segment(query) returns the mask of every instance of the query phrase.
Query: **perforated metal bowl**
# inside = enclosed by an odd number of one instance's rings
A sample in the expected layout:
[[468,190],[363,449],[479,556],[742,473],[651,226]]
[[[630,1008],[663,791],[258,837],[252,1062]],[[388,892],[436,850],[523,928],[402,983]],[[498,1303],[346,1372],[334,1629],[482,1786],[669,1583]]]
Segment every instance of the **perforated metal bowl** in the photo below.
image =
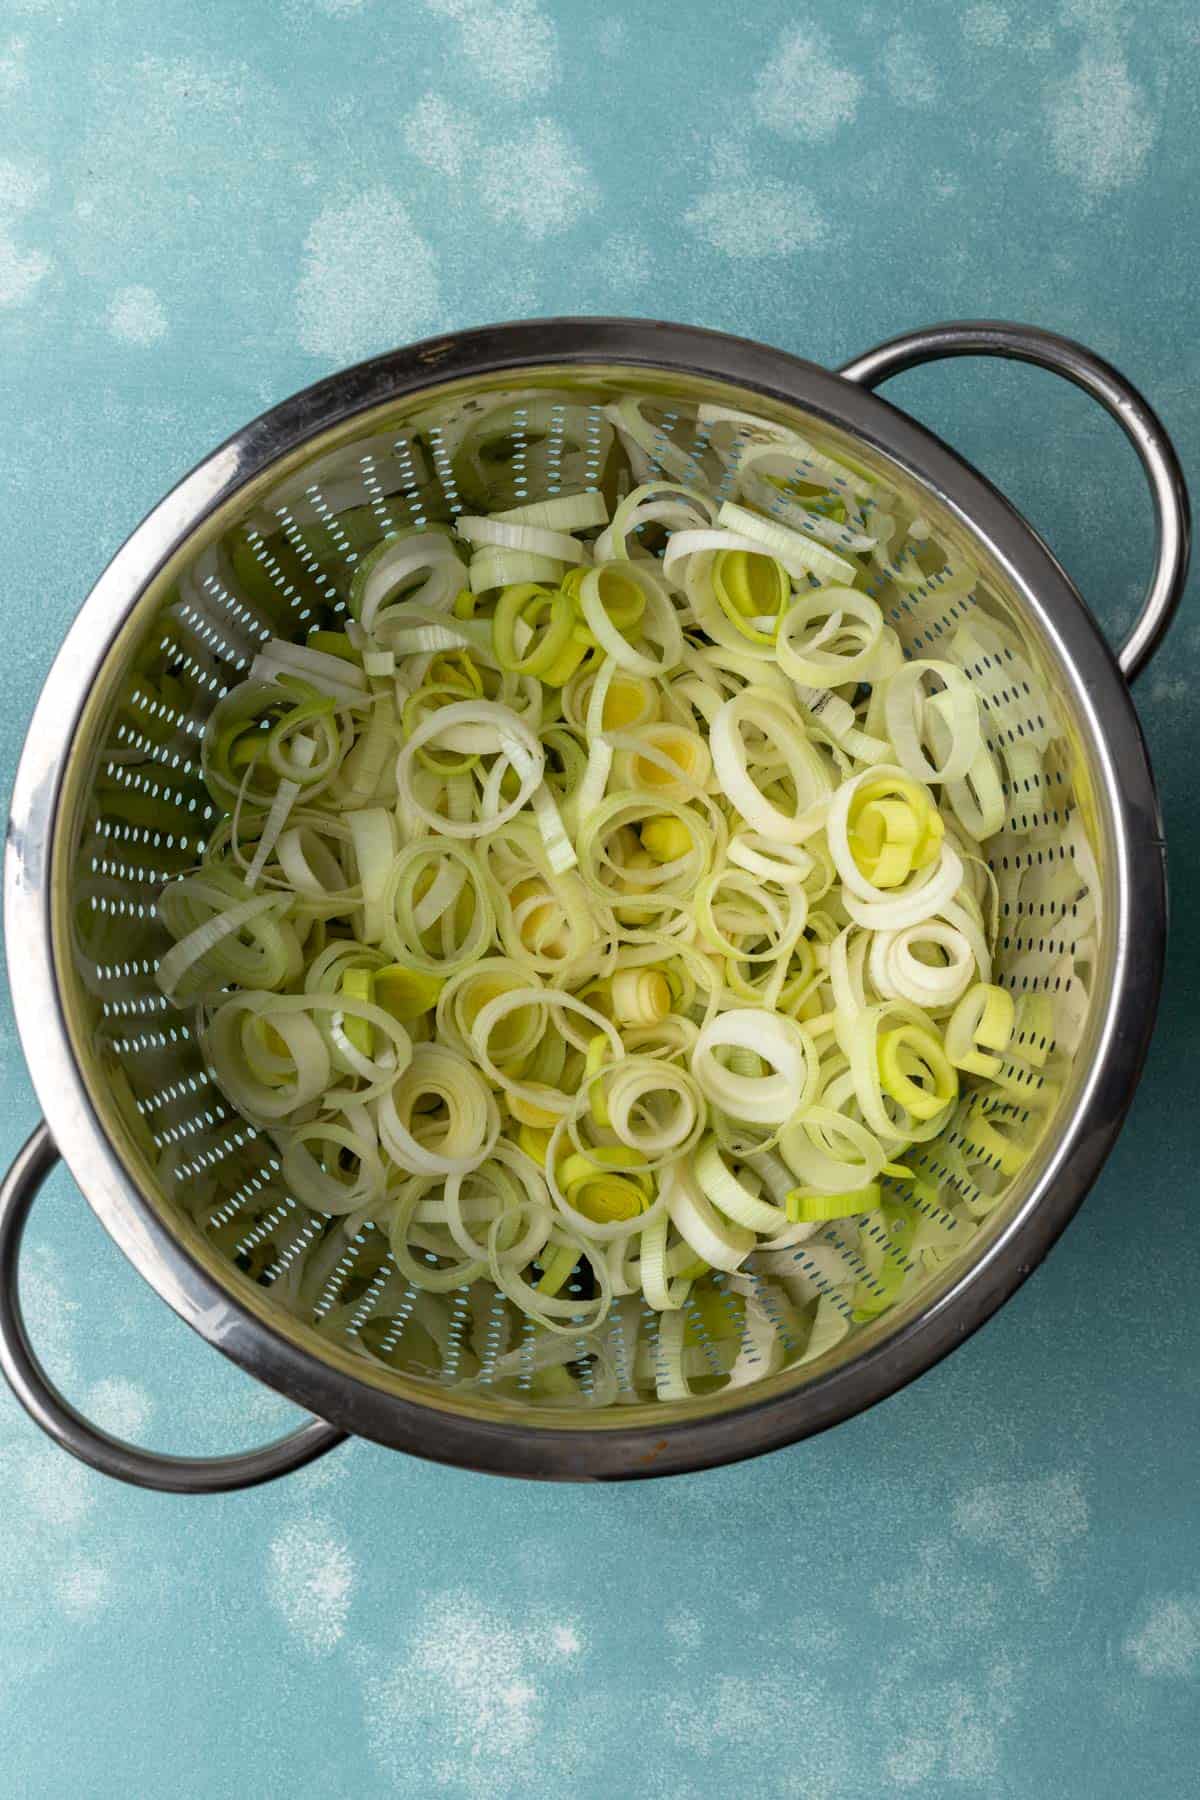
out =
[[[0,1193],[0,1357],[19,1399],[52,1437],[97,1468],[141,1485],[196,1492],[251,1484],[299,1466],[351,1433],[446,1462],[524,1476],[601,1479],[676,1472],[755,1454],[825,1428],[894,1391],[959,1343],[1017,1288],[1063,1228],[1101,1167],[1130,1101],[1150,1037],[1164,953],[1165,884],[1159,818],[1147,756],[1126,685],[1151,657],[1180,597],[1188,554],[1187,497],[1172,446],[1147,404],[1116,372],[1078,345],[1017,325],[955,323],[895,340],[834,374],[753,343],[677,326],[613,319],[508,325],[420,344],[331,377],[249,425],[188,476],[140,526],[104,573],[68,635],[39,701],[15,785],[5,874],[9,969],[20,1034],[46,1119],[18,1157]],[[1021,649],[996,654],[998,685],[1034,669],[1055,714],[1027,724],[1052,750],[1036,790],[1008,793],[1029,866],[1062,854],[1060,827],[1070,807],[1087,814],[1099,905],[1083,921],[1069,895],[1054,905],[995,849],[1004,910],[996,977],[1019,991],[1054,988],[1065,958],[1090,962],[1090,1008],[1042,1139],[955,1260],[929,1271],[895,1310],[859,1324],[823,1355],[777,1357],[740,1383],[702,1381],[687,1400],[662,1400],[631,1376],[616,1401],[588,1405],[585,1346],[574,1409],[535,1402],[527,1383],[494,1379],[519,1320],[478,1317],[479,1297],[451,1296],[435,1322],[390,1266],[385,1237],[368,1226],[350,1240],[290,1198],[269,1147],[218,1092],[184,1015],[172,1012],[152,979],[164,943],[153,906],[161,885],[192,862],[211,819],[195,766],[205,716],[270,631],[302,637],[318,615],[340,608],[348,569],[374,538],[460,504],[449,449],[467,416],[494,415],[496,461],[507,465],[518,499],[553,487],[565,453],[583,459],[605,402],[637,392],[672,446],[692,444],[696,471],[705,465],[697,405],[708,401],[793,426],[898,488],[981,572],[973,604],[1004,620]],[[318,1417],[297,1434],[254,1453],[207,1460],[161,1457],[119,1442],[85,1421],[51,1385],[26,1338],[17,1301],[17,1251],[32,1195],[61,1154],[104,1224],[156,1290],[213,1345]],[[920,361],[965,353],[1014,357],[1055,370],[1092,394],[1123,425],[1148,473],[1158,526],[1156,568],[1139,621],[1115,659],[1050,551],[995,490],[935,438],[867,390]],[[935,641],[958,617],[932,590],[892,617],[908,650]],[[542,424],[535,443],[522,421],[533,401]]]

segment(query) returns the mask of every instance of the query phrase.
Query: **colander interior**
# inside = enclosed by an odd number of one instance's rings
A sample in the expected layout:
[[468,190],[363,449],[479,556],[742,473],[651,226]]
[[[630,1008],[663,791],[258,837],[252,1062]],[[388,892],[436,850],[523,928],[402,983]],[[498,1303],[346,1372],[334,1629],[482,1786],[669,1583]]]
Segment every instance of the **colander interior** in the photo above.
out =
[[[912,593],[879,596],[908,654],[931,656],[970,618],[992,622],[977,669],[989,744],[1004,774],[1006,825],[986,845],[1000,916],[994,979],[1015,993],[1047,996],[1050,1031],[1018,1052],[1009,1088],[981,1121],[970,1092],[920,1162],[932,1190],[925,1246],[914,1254],[883,1239],[877,1217],[838,1221],[691,1300],[687,1313],[688,1393],[662,1400],[656,1378],[659,1318],[634,1296],[619,1302],[602,1331],[570,1345],[555,1385],[537,1380],[548,1353],[535,1328],[485,1281],[446,1295],[420,1290],[395,1269],[384,1230],[311,1213],[288,1192],[272,1139],[237,1114],[208,1068],[189,1015],[165,999],[154,974],[169,941],[154,911],[162,886],[194,865],[218,817],[199,770],[204,721],[271,635],[299,640],[342,619],[357,560],[396,529],[605,484],[616,403],[633,396],[652,433],[644,468],[724,498],[732,484],[737,452],[717,454],[699,409],[710,403],[794,425],[815,444],[916,497],[912,479],[881,452],[826,421],[722,383],[636,369],[540,369],[430,391],[327,434],[243,491],[192,536],[145,594],[98,679],[64,794],[69,857],[59,956],[72,1040],[95,1107],[131,1173],[169,1228],[239,1300],[313,1354],[383,1389],[480,1414],[590,1424],[719,1409],[810,1379],[897,1329],[989,1243],[1027,1194],[1079,1081],[1104,952],[1100,903],[1108,849],[1092,795],[1089,740],[1046,635],[981,545],[932,493],[918,496],[933,538],[970,556],[981,572],[974,590],[947,598],[936,575]],[[716,1352],[734,1331],[737,1357]]]

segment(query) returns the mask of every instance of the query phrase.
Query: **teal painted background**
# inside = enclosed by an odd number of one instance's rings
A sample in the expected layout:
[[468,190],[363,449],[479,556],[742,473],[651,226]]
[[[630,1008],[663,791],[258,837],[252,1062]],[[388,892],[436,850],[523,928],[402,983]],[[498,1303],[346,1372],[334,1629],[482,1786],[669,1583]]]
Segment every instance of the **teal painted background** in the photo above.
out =
[[[1197,1503],[1200,1322],[1195,1176],[1200,833],[1194,803],[1200,621],[1195,597],[1138,693],[1165,797],[1175,905],[1168,991],[1150,1065],[1128,1129],[1086,1209],[1042,1271],[973,1342],[914,1388],[825,1438],[754,1464],[673,1482],[593,1491],[507,1485],[352,1446],[274,1489],[202,1503],[110,1486],[60,1455],[0,1396],[0,1791],[16,1800],[452,1797],[864,1800],[882,1796],[1163,1800],[1197,1793],[1200,1597]],[[1198,24],[1188,0],[878,5],[584,5],[572,0],[120,0],[0,0],[0,466],[6,702],[0,713],[0,765],[8,778],[38,685],[79,599],[132,524],[192,462],[251,414],[339,364],[427,332],[535,312],[624,311],[722,326],[834,363],[903,328],[954,315],[1023,318],[1083,337],[1142,384],[1200,470]],[[293,1415],[193,1339],[120,1259],[65,1176],[55,1177],[32,1225],[25,1286],[36,1340],[70,1394],[110,1426],[164,1448],[221,1451],[273,1434]],[[975,362],[910,374],[890,392],[989,472],[1043,529],[1112,633],[1131,618],[1151,553],[1148,508],[1132,453],[1082,397],[1029,370]],[[34,1101],[5,1011],[0,1118],[6,1156],[34,1122]]]

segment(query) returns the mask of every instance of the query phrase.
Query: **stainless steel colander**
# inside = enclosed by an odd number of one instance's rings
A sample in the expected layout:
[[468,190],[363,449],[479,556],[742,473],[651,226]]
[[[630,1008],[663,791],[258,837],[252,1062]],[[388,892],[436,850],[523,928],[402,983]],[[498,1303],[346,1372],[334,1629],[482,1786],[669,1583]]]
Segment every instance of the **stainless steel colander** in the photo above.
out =
[[[1077,1207],[1108,1153],[1132,1096],[1152,1030],[1166,935],[1163,848],[1151,774],[1127,685],[1152,655],[1180,598],[1188,557],[1188,500],[1172,446],[1148,405],[1113,369],[1079,346],[1025,326],[954,323],[894,340],[834,373],[751,343],[679,326],[615,319],[507,325],[420,344],[335,375],[247,426],[184,480],[130,537],[89,596],[45,683],[15,780],[5,888],[10,975],[20,1034],[45,1116],[0,1190],[0,1359],[19,1400],[59,1444],[103,1471],[145,1486],[197,1492],[249,1485],[297,1467],[353,1433],[432,1458],[485,1470],[546,1478],[607,1479],[707,1467],[794,1441],[853,1414],[911,1380],[974,1330],[1034,1268]],[[465,1290],[436,1300],[401,1280],[381,1232],[315,1217],[288,1195],[272,1148],[220,1093],[188,1026],[153,982],[165,938],[154,911],[161,886],[192,863],[214,818],[197,766],[205,717],[271,633],[299,637],[341,610],[353,562],[389,531],[463,509],[453,447],[470,424],[484,503],[512,504],[597,478],[606,405],[633,394],[659,434],[649,463],[702,485],[710,477],[700,407],[711,402],[796,428],[899,489],[981,572],[977,591],[947,603],[932,585],[891,617],[909,651],[937,641],[970,606],[1004,625],[987,679],[1008,703],[1030,670],[1053,703],[1008,727],[1039,747],[1038,776],[1009,783],[1009,825],[993,848],[1003,912],[996,978],[1017,991],[1054,992],[1086,965],[1089,1003],[1040,1142],[1019,1171],[990,1170],[978,1228],[889,1312],[855,1319],[829,1348],[762,1355],[749,1334],[735,1380],[698,1380],[684,1401],[654,1397],[654,1316],[616,1323],[606,1351],[620,1378],[602,1392],[589,1386],[590,1345],[580,1344],[573,1406],[534,1396],[527,1372],[534,1349],[501,1297]],[[254,1453],[205,1460],[157,1456],[116,1440],[83,1419],[51,1385],[26,1337],[18,1305],[17,1256],[30,1201],[59,1154],[129,1259],[190,1324],[247,1370],[318,1416],[298,1433]],[[1145,465],[1158,522],[1156,569],[1137,625],[1115,659],[1054,556],[996,491],[935,438],[867,390],[923,360],[966,354],[1003,355],[1051,368],[1091,393],[1121,424]],[[1083,822],[1095,891],[1084,906],[1064,848],[1068,818]],[[699,1313],[689,1326],[702,1355],[709,1327]]]

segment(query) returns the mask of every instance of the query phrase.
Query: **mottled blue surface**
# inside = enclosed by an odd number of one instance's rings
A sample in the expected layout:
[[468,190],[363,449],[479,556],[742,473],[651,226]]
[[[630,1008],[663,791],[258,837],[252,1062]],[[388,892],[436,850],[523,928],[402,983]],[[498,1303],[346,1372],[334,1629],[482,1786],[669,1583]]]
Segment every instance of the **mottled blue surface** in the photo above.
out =
[[[502,1484],[352,1446],[277,1488],[205,1503],[154,1497],[108,1485],[57,1453],[0,1397],[0,1790],[14,1800],[426,1796],[867,1797],[1148,1800],[1197,1792],[1200,1600],[1196,1519],[1200,1349],[1195,1086],[1200,862],[1193,747],[1200,624],[1186,615],[1137,694],[1162,782],[1176,898],[1169,985],[1154,1051],[1129,1127],[1089,1204],[1049,1263],[973,1342],[911,1390],[823,1439],[750,1465],[672,1482],[592,1491]],[[0,762],[7,779],[44,669],[89,583],[136,519],[202,452],[266,404],[341,363],[429,331],[534,312],[626,311],[724,326],[833,363],[902,328],[953,315],[1019,317],[1079,335],[1126,369],[1160,407],[1194,473],[1200,466],[1197,44],[1189,0],[879,5],[584,5],[571,0],[120,0],[6,0],[0,10],[0,448],[6,684]],[[37,1342],[73,1397],[117,1428],[163,1447],[220,1451],[270,1435],[292,1414],[202,1346],[140,1283],[61,1174],[34,1218],[26,1284]],[[1149,560],[1149,513],[1131,452],[1083,398],[1026,369],[963,363],[908,376],[891,393],[977,460],[1041,526],[1110,630],[1129,620]],[[4,1012],[2,1151],[13,1151],[34,1119],[32,1094]]]

